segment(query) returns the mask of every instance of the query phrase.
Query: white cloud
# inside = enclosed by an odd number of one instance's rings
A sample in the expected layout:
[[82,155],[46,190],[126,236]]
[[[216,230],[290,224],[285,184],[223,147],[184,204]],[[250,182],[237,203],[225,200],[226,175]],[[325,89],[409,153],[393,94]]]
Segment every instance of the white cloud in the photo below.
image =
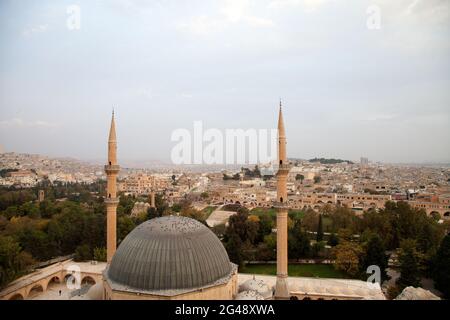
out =
[[305,11],[310,12],[314,11],[328,2],[330,2],[330,0],[273,0],[268,4],[268,8],[273,9],[282,9],[292,7],[298,7],[302,6]]
[[22,35],[28,37],[26,36],[30,36],[33,34],[39,33],[43,33],[47,31],[48,29],[48,25],[37,25],[23,30]]
[[439,40],[448,35],[447,31],[450,26],[450,2],[439,0],[400,0],[396,1],[384,0],[375,0],[374,3],[380,7],[381,21],[381,27],[386,31],[381,39],[382,43],[386,46],[410,51],[425,50],[433,50],[438,46],[447,49],[449,48],[449,42]]
[[53,128],[58,126],[57,124],[48,122],[46,121],[39,120],[33,121],[28,121],[21,118],[12,118],[14,119],[0,121],[0,128]]
[[253,15],[248,12],[251,8],[250,2],[247,0],[226,0],[215,14],[196,16],[190,19],[190,21],[178,24],[179,29],[198,35],[206,35],[222,31],[235,24],[243,23],[252,27],[270,27],[274,26],[274,22],[267,18],[258,17]]
[[182,93],[180,94],[182,98],[186,98],[188,99],[193,98],[193,94],[189,93]]
[[227,21],[223,19],[219,19],[213,18],[204,15],[200,16],[193,17],[189,22],[180,23],[178,26],[180,30],[189,32],[190,33],[198,35],[205,35],[221,31],[227,27]]
[[396,119],[398,116],[395,114],[373,114],[375,115],[371,115],[364,119],[366,121],[388,121]]
[[270,27],[274,26],[274,22],[272,20],[268,19],[260,18],[252,16],[248,16],[244,18],[246,19],[245,20],[248,24],[249,25],[253,27]]

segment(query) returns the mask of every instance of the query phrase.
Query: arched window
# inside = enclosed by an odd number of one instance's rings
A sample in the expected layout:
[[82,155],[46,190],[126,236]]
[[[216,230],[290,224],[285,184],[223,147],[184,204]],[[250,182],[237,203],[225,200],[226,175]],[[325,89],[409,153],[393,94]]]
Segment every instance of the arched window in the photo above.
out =
[[283,163],[282,159],[281,161],[280,159],[279,164],[282,165]]
[[280,197],[280,202],[283,203],[283,197]]

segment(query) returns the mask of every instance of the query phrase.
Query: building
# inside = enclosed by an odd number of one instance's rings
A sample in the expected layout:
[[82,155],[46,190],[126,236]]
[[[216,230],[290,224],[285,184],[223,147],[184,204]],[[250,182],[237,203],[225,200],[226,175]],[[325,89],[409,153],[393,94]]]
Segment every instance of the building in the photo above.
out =
[[[107,266],[103,273],[104,299],[110,300],[121,299],[219,299],[226,300],[233,299],[237,293],[237,266],[231,263],[227,253],[221,242],[212,231],[198,221],[185,217],[169,216],[152,219],[141,224],[132,231],[121,243],[116,253],[116,214],[118,202],[116,185],[117,175],[120,169],[117,160],[117,143],[114,116],[113,112],[108,145],[108,164],[104,167],[107,175],[107,197],[105,201],[107,206]],[[150,188],[151,206],[155,207],[154,192]]]
[[[286,154],[286,137],[282,112],[280,103],[278,126],[278,141],[279,145],[276,199],[273,204],[277,209],[277,276],[258,276],[258,280],[250,275],[238,274],[238,267],[231,262],[223,245],[216,235],[203,224],[190,218],[179,216],[166,216],[149,220],[141,224],[128,234],[116,250],[116,213],[119,200],[117,196],[117,175],[120,169],[117,159],[117,144],[114,114],[113,112],[108,142],[108,164],[104,165],[107,176],[107,196],[105,200],[107,211],[107,263],[84,263],[79,266],[74,266],[71,261],[55,264],[43,271],[38,271],[14,282],[0,293],[0,299],[34,299],[40,294],[47,294],[49,287],[70,279],[78,271],[81,284],[85,282],[92,285],[66,293],[68,298],[80,296],[83,290],[87,293],[83,298],[112,300],[121,299],[146,300],[183,300],[282,299],[385,299],[378,284],[372,287],[364,281],[340,279],[288,278],[288,256],[287,217],[289,206],[287,187],[287,179],[290,168]],[[51,298],[59,299],[54,293]]]
[[362,168],[363,166],[363,168],[368,166],[369,165],[369,161],[368,158],[365,157],[361,157],[360,160],[360,164]]
[[104,272],[104,292],[106,300],[125,299],[154,299],[161,300],[182,299],[187,300],[210,299],[231,300],[237,295],[237,266],[230,262],[226,251],[221,242],[212,231],[199,222],[190,218],[179,216],[166,216],[149,220],[136,227],[122,242],[112,260]]

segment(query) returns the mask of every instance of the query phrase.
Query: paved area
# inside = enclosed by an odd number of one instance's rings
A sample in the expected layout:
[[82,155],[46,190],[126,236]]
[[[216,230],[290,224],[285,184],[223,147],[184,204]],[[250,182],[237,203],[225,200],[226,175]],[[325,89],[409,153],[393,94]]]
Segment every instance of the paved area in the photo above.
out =
[[236,214],[236,212],[230,211],[218,210],[214,210],[211,214],[206,221],[206,222],[209,227],[214,227],[214,226],[227,223],[230,216]]
[[[321,278],[299,277],[289,277],[288,280],[289,288],[291,292],[297,292],[309,294],[323,294],[329,296],[336,296],[336,298],[342,297],[357,298],[384,300],[386,299],[381,290],[380,285],[373,285],[361,280],[345,279],[331,279]],[[274,287],[276,283],[276,276],[266,275],[255,275],[255,279],[262,280],[270,287]],[[238,273],[238,283],[239,285],[248,280],[253,278],[254,274],[244,274]]]

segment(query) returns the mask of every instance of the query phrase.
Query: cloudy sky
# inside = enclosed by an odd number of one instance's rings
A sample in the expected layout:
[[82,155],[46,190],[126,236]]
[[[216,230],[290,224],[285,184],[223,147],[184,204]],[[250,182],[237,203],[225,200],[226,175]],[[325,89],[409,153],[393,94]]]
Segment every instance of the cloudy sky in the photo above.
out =
[[[288,156],[301,158],[334,157],[356,160],[362,155],[376,161],[395,162],[450,161],[450,1],[446,0],[238,0],[228,1],[194,0],[24,1],[1,0],[0,5],[0,145],[3,150],[90,159],[105,158],[107,134],[112,106],[116,109],[119,144],[119,158],[169,160],[172,147],[171,134],[177,128],[193,129],[193,121],[202,120],[205,128],[273,128],[276,124],[278,99],[283,98],[288,141]],[[80,10],[78,30],[76,7]]]

